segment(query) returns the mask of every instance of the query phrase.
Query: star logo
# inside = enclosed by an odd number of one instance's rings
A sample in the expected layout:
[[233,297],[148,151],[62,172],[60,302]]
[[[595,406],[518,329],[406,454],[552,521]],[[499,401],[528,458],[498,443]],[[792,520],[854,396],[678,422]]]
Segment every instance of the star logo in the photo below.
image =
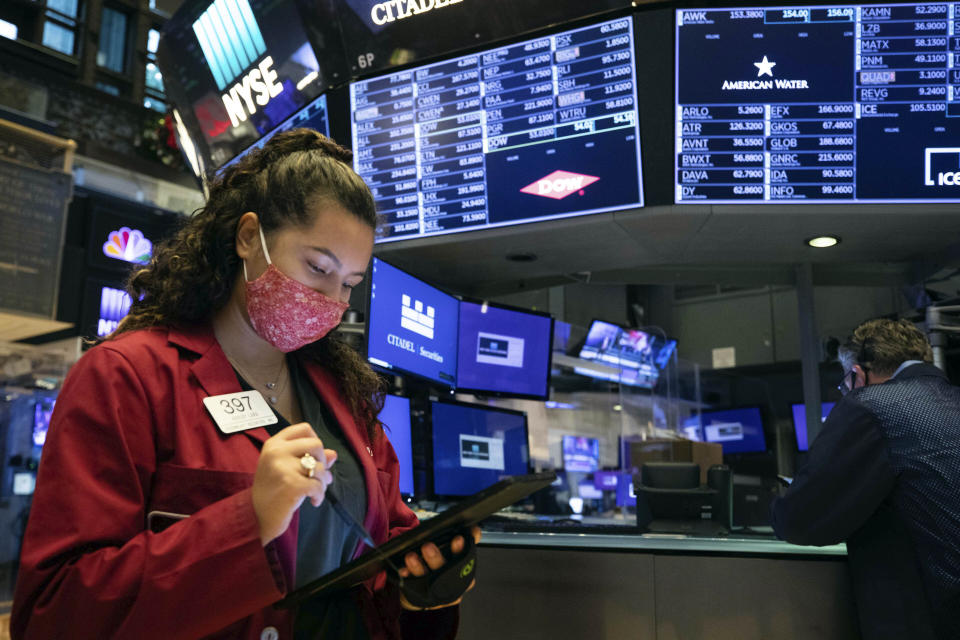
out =
[[757,77],[762,77],[760,76],[767,75],[773,78],[772,68],[777,64],[774,62],[769,62],[767,56],[764,56],[762,61],[753,63],[758,69]]

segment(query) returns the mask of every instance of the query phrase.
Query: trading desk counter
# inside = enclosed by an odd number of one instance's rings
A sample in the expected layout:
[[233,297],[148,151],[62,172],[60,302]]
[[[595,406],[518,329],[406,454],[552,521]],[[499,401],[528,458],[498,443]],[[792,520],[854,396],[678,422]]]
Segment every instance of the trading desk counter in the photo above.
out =
[[827,640],[860,638],[846,562],[846,546],[799,547],[766,536],[733,534],[724,538],[702,538],[668,535],[534,531],[505,531],[485,529],[478,557],[477,587],[463,600],[460,639],[470,640],[483,638],[564,639],[748,640],[807,639]]
[[846,546],[842,544],[820,547],[807,547],[790,544],[769,536],[732,534],[728,537],[710,538],[663,534],[650,534],[634,535],[551,532],[519,532],[485,531],[480,545],[495,547],[518,547],[579,550],[612,550],[654,553],[671,552],[675,553],[774,556],[817,556],[846,557]]

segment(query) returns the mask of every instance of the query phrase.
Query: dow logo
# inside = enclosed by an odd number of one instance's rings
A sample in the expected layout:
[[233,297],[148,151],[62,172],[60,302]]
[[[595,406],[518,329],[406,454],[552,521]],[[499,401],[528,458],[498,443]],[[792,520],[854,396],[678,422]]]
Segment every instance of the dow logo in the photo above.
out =
[[952,147],[950,148],[926,148],[924,156],[925,174],[925,186],[949,186],[960,187],[960,147]]
[[276,82],[278,73],[272,69],[273,61],[270,56],[263,57],[266,52],[266,45],[248,0],[215,0],[201,15],[193,25],[193,29],[218,88],[222,91],[222,99],[234,128],[256,113],[258,106],[262,107],[283,91],[283,85]]
[[519,190],[524,193],[560,200],[592,184],[601,178],[598,177],[557,170]]

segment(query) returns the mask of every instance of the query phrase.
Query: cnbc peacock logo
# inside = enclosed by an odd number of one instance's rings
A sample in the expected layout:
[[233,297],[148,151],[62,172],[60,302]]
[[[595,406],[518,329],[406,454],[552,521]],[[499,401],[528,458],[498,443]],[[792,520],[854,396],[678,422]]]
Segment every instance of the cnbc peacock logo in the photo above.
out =
[[193,29],[212,75],[221,93],[221,98],[234,127],[239,126],[283,91],[283,85],[277,81],[278,75],[273,68],[273,57],[266,55],[266,45],[259,26],[254,16],[248,0],[215,0],[193,24]]
[[131,229],[127,227],[123,227],[110,233],[109,238],[103,245],[103,254],[108,257],[136,264],[146,264],[151,258],[153,246],[152,242],[145,237],[141,231]]

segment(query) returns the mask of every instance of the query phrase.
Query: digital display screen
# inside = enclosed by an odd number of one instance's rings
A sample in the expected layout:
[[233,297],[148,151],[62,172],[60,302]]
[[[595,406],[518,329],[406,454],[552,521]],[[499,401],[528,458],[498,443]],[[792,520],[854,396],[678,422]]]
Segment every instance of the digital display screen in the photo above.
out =
[[350,84],[354,167],[371,188],[385,221],[379,241],[397,240],[642,206],[640,155],[632,20],[623,18]]
[[660,370],[667,365],[676,347],[676,341],[653,335],[643,331],[625,328],[604,321],[594,320],[579,354],[581,359],[594,361],[620,369],[620,373],[607,375],[584,368],[575,368],[576,372],[584,375],[617,381],[623,384],[651,389],[656,385]]
[[[809,444],[805,410],[805,405],[801,403],[792,405],[792,414],[798,449],[801,451],[809,451]],[[832,410],[836,403],[830,402],[822,403],[821,422],[825,421]]]
[[321,96],[309,104],[289,119],[281,124],[277,128],[265,135],[230,161],[223,165],[217,172],[222,172],[225,168],[234,164],[253,150],[262,148],[276,134],[295,128],[309,128],[330,137],[326,94]]
[[378,366],[420,376],[452,388],[456,385],[459,300],[379,259],[374,256],[372,264],[371,290],[368,314],[367,339],[368,361]]
[[568,472],[593,472],[598,470],[600,457],[599,440],[595,438],[591,438],[567,435],[562,438],[564,469]]
[[159,61],[166,84],[173,86],[186,102],[180,108],[190,108],[211,156],[214,168],[230,160],[320,95],[329,84],[331,74],[317,58],[304,30],[302,18],[294,0],[215,0],[208,3],[185,4],[164,27]]
[[32,432],[32,441],[34,446],[38,447],[42,447],[45,443],[53,410],[56,402],[55,398],[39,398],[35,406],[35,417]]
[[960,3],[905,4],[679,10],[676,15],[676,202],[960,202],[960,37]]
[[629,0],[538,0],[485,0],[478,2],[455,0],[423,0],[411,2],[384,2],[380,0],[343,0],[339,2],[316,3],[328,23],[339,24],[347,57],[354,73],[371,73],[429,57],[435,57],[483,43],[507,39],[523,33],[613,10],[632,7]]
[[545,399],[549,393],[552,317],[502,308],[490,304],[462,301],[460,305],[459,328],[459,352],[457,362],[457,387],[463,390],[540,398]]
[[125,290],[105,286],[101,287],[100,296],[99,316],[97,320],[97,337],[104,337],[115,331],[119,323],[127,314],[132,304],[132,298]]
[[432,402],[432,424],[434,493],[439,496],[458,496],[471,495],[486,488],[507,476],[527,474],[529,466],[526,414],[474,405]]
[[387,394],[384,399],[384,406],[378,416],[379,421],[383,424],[385,434],[393,447],[399,462],[399,486],[401,494],[410,496],[414,495],[410,402],[408,398]]
[[684,431],[696,431],[699,436],[691,439],[722,444],[723,454],[762,452],[767,450],[762,417],[758,407],[726,410],[701,412],[700,420],[694,415],[684,421],[683,426]]

